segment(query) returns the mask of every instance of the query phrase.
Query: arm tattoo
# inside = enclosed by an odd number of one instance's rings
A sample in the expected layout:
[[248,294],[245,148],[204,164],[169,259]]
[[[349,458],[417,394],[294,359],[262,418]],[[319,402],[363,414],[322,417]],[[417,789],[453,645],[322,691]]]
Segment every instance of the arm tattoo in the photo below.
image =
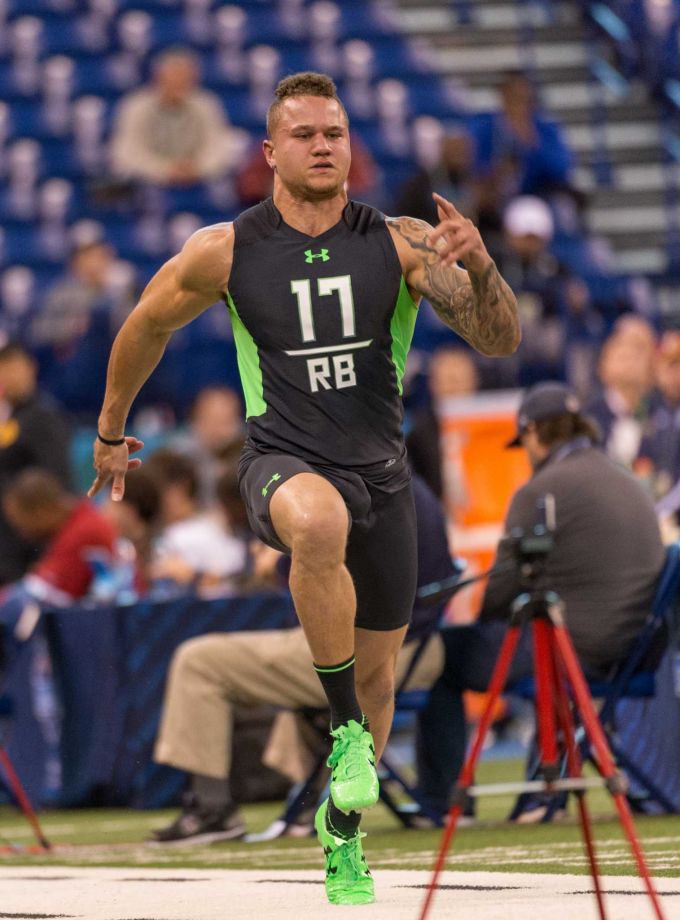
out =
[[426,237],[431,228],[425,222],[411,218],[389,219],[389,223],[420,257],[422,271],[420,291],[428,300],[441,320],[464,338],[476,349],[486,355],[509,355],[515,350],[519,341],[519,326],[516,298],[492,261],[481,273],[466,272],[441,263],[436,249],[426,244]]

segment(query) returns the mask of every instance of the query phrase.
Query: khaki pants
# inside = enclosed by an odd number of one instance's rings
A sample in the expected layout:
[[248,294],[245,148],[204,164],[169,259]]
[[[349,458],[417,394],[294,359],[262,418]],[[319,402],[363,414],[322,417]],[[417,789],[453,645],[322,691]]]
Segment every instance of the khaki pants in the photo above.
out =
[[[166,686],[162,717],[154,754],[155,760],[189,772],[226,779],[230,773],[234,705],[253,706],[269,704],[288,709],[328,706],[321,685],[313,668],[311,655],[302,627],[285,630],[208,634],[188,641],[179,646],[172,660]],[[408,684],[408,688],[430,688],[443,668],[443,652],[440,636],[433,635],[418,662]],[[397,658],[396,683],[405,672],[417,644],[403,646]]]

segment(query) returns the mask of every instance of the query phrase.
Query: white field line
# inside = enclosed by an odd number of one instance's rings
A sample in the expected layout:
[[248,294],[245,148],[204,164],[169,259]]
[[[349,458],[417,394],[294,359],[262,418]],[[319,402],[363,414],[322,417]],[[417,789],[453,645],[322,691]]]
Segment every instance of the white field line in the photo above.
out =
[[[1,916],[20,918],[60,917],[81,920],[267,920],[298,920],[308,914],[316,920],[358,918],[358,909],[333,907],[326,902],[320,872],[237,871],[215,870],[10,867],[0,866]],[[596,911],[590,878],[564,875],[541,876],[516,873],[458,873],[446,871],[430,916],[434,920],[526,920],[527,915],[549,920],[596,920]],[[377,902],[361,908],[359,920],[417,920],[429,872],[377,871],[376,876]],[[605,887],[616,893],[606,896],[614,920],[642,920],[653,915],[638,878],[619,877],[605,879]],[[657,883],[668,920],[680,916],[680,880],[662,879]]]

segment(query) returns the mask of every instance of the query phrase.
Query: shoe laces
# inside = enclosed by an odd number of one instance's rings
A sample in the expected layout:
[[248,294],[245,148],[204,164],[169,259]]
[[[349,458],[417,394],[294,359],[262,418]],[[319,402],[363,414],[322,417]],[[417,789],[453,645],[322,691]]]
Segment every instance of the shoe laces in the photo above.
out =
[[[331,736],[335,739],[331,753],[326,764],[334,770],[342,760],[343,773],[348,778],[352,778],[360,774],[364,765],[366,753],[364,739],[367,735],[365,729],[355,722],[331,731]],[[353,725],[357,726],[358,730],[354,729]]]
[[342,873],[353,877],[367,875],[371,875],[364,860],[362,847],[360,841],[362,837],[367,836],[363,833],[357,833],[353,837],[349,838],[337,849],[336,853],[340,864],[339,869]]

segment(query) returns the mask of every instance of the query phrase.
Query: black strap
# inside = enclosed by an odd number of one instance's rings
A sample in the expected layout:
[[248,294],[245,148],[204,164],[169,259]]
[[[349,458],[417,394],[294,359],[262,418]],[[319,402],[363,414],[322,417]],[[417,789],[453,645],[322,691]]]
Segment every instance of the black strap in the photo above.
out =
[[97,431],[97,439],[104,444],[108,446],[119,446],[125,443],[125,437],[123,436],[118,439],[109,439],[105,438]]

